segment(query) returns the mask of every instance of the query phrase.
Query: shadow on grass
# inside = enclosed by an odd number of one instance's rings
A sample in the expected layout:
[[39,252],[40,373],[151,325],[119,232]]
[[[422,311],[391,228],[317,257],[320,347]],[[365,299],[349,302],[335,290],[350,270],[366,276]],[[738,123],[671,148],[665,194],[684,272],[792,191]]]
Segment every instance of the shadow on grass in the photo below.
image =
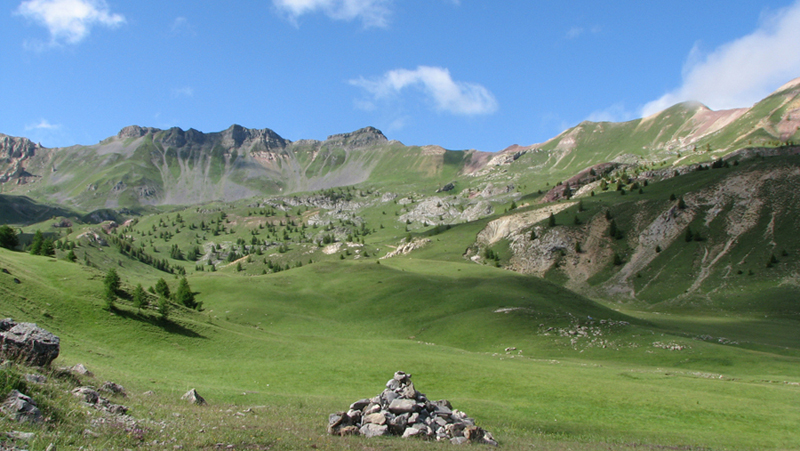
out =
[[160,327],[169,333],[181,335],[192,338],[206,338],[206,337],[194,331],[168,319],[164,319],[159,317],[139,312],[134,312],[120,309],[116,307],[112,309],[115,314],[121,317],[147,323],[157,327]]

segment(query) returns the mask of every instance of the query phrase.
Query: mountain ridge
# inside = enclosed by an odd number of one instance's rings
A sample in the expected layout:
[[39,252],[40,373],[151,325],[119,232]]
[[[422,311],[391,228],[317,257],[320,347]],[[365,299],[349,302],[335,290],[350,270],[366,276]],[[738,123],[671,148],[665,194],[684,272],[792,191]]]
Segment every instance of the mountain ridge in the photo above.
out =
[[[745,147],[772,146],[800,140],[800,78],[791,81],[750,108],[714,111],[699,102],[683,102],[647,117],[619,123],[585,121],[540,144],[521,146],[515,144],[495,153],[472,150],[454,151],[435,146],[409,146],[386,137],[379,129],[369,126],[350,132],[330,135],[323,141],[308,139],[290,141],[269,128],[253,129],[234,124],[222,131],[206,133],[197,130],[174,127],[165,130],[137,125],[124,126],[117,134],[91,146],[45,148],[25,138],[0,135],[0,193],[26,195],[40,201],[62,204],[85,210],[101,208],[134,208],[147,205],[183,205],[217,200],[230,201],[261,195],[285,194],[353,185],[369,181],[380,184],[419,180],[439,187],[460,178],[488,175],[494,167],[516,166],[508,181],[541,180],[554,182],[565,180],[586,169],[604,163],[643,165],[666,164],[678,166],[722,157]],[[527,172],[514,164],[525,154],[535,155]]]

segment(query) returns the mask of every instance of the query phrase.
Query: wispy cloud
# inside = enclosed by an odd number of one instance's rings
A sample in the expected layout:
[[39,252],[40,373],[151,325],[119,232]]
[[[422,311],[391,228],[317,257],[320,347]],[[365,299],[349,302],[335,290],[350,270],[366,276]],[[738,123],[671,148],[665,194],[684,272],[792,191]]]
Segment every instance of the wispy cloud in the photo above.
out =
[[361,102],[366,107],[373,105],[375,101],[384,100],[398,94],[406,88],[414,88],[419,90],[427,96],[433,103],[436,110],[459,115],[471,115],[490,114],[497,110],[498,104],[492,93],[481,85],[473,83],[454,81],[447,69],[438,67],[419,66],[416,70],[400,69],[389,71],[381,77],[370,79],[361,78],[350,80],[350,84],[361,88],[371,95],[373,102]]
[[193,97],[194,93],[194,92],[193,88],[189,86],[185,86],[185,87],[176,88],[172,89],[172,96],[173,98],[182,97]]
[[676,103],[689,100],[697,100],[714,109],[725,109],[749,106],[767,95],[780,85],[800,75],[800,4],[797,0],[793,5],[766,16],[754,32],[717,48],[713,52],[704,55],[695,44],[684,66],[681,86],[646,104],[642,109],[642,114],[646,116],[662,110]]
[[17,8],[16,13],[47,28],[51,36],[50,45],[57,45],[62,43],[77,44],[89,35],[91,28],[97,25],[114,28],[126,22],[123,15],[110,12],[109,8],[104,0],[25,0]]
[[585,31],[586,30],[582,27],[574,26],[567,31],[566,37],[569,39],[575,39],[581,36]]
[[38,130],[57,130],[62,126],[59,124],[52,124],[45,119],[41,119],[38,123],[30,124],[25,126],[25,131]]
[[592,112],[586,119],[593,122],[622,122],[631,120],[635,118],[635,113],[625,108],[624,103],[617,103],[605,109]]
[[195,27],[191,24],[187,18],[181,16],[174,19],[170,29],[170,35],[177,36],[183,34],[192,36],[196,35]]
[[582,36],[587,33],[594,34],[599,34],[603,29],[599,26],[594,26],[588,29],[580,26],[573,26],[568,30],[566,34],[566,38],[571,40],[576,39]]
[[350,21],[356,19],[361,20],[365,27],[386,27],[391,13],[392,0],[273,0],[274,7],[286,14],[295,25],[300,15],[321,12],[333,19]]

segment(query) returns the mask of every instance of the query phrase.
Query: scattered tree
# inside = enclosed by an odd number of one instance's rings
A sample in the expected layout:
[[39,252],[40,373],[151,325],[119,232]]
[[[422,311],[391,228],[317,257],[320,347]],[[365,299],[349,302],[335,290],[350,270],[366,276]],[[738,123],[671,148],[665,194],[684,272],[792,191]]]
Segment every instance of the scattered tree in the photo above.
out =
[[170,312],[170,306],[168,298],[163,296],[159,296],[158,307],[158,312],[162,320],[167,320]]
[[114,268],[110,268],[108,271],[104,280],[104,285],[105,289],[104,294],[104,298],[106,302],[106,308],[110,310],[113,308],[117,295],[117,290],[119,289],[121,282],[120,278],[118,274]]
[[17,235],[13,228],[7,225],[2,225],[0,228],[0,247],[2,247],[11,250],[15,249],[19,244],[19,240]]
[[168,285],[166,281],[161,277],[157,282],[155,286],[155,293],[165,298],[169,299],[171,293]]
[[34,235],[30,248],[30,255],[41,255],[42,247],[44,240],[43,233],[39,230],[37,230]]
[[548,222],[549,227],[554,227],[556,224],[556,219],[553,213],[551,213],[549,217]]
[[134,291],[133,298],[133,303],[137,310],[141,310],[143,308],[147,305],[147,296],[141,284],[137,284],[137,285]]
[[195,300],[195,296],[191,289],[187,280],[184,276],[180,281],[178,288],[175,294],[175,301],[189,308],[198,309],[199,303]]

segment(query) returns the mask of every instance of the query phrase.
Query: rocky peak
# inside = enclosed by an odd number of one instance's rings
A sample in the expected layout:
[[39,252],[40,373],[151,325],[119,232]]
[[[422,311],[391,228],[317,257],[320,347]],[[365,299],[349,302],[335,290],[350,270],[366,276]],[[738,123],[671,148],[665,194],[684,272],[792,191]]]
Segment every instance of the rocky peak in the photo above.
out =
[[379,129],[369,126],[350,133],[337,134],[329,136],[325,143],[331,146],[357,148],[366,147],[378,144],[382,144],[389,141]]
[[134,138],[138,138],[144,136],[149,133],[154,133],[160,131],[158,129],[150,127],[141,127],[137,125],[132,125],[123,128],[117,135],[120,139]]
[[251,146],[260,144],[267,149],[282,149],[286,147],[288,141],[270,129],[251,129],[235,124],[220,133],[223,146],[228,147],[241,147],[247,143]]
[[13,160],[29,158],[35,155],[36,150],[42,147],[34,143],[27,138],[17,137],[13,137],[2,134],[0,134],[0,158]]

